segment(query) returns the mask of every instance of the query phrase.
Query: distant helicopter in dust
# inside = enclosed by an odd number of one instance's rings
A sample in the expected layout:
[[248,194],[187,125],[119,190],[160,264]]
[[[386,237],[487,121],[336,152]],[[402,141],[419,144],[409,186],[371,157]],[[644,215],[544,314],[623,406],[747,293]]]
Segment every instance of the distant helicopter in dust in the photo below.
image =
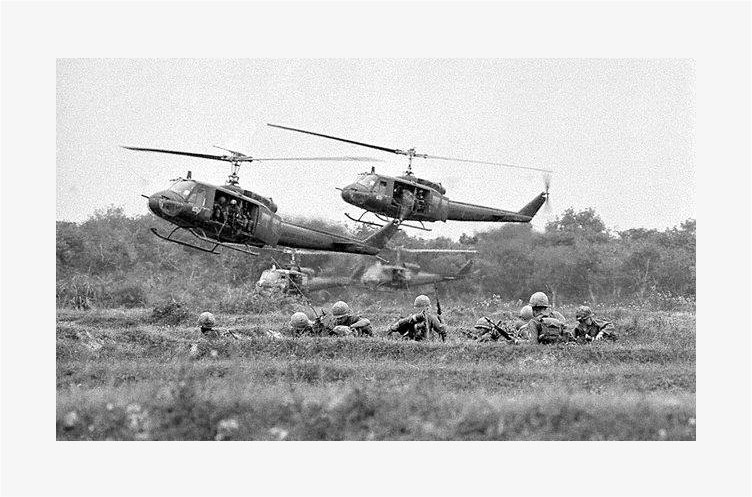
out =
[[397,258],[396,263],[390,263],[377,255],[379,261],[372,264],[363,263],[354,268],[350,276],[330,277],[316,275],[313,269],[300,266],[295,255],[298,251],[291,251],[292,256],[290,264],[275,263],[272,268],[263,271],[256,285],[258,291],[268,293],[276,292],[289,293],[305,293],[334,288],[359,287],[377,290],[401,290],[439,283],[459,280],[470,276],[474,262],[471,258],[456,273],[442,274],[422,271],[419,265],[402,261],[402,253],[469,254],[477,254],[476,250],[446,249],[414,249],[396,248]]

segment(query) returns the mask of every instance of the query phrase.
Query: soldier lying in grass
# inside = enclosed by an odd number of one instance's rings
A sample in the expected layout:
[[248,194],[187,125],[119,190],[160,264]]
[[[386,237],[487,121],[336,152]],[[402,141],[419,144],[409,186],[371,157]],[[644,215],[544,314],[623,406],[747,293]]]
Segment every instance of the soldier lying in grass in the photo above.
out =
[[587,306],[580,306],[576,312],[576,318],[578,323],[574,331],[575,338],[579,341],[587,342],[604,339],[613,340],[617,339],[613,324],[608,321],[596,319],[592,310]]
[[303,312],[296,312],[291,318],[289,325],[289,334],[294,337],[305,335],[312,336],[373,336],[373,330],[370,321],[366,318],[353,314],[348,305],[342,301],[338,301],[332,306],[331,313],[323,313],[311,322]]
[[487,317],[479,318],[474,327],[476,333],[464,333],[467,337],[482,343],[485,342],[495,342],[501,339],[515,343],[519,341],[514,324],[509,319],[505,320],[503,319],[498,322],[493,321]]

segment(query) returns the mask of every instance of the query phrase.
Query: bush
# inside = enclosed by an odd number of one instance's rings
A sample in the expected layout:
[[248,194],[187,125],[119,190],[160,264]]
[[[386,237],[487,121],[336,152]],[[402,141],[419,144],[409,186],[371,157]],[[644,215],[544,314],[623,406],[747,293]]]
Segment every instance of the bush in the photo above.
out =
[[181,324],[189,319],[190,314],[186,306],[178,302],[173,301],[156,306],[153,311],[151,317],[151,321],[158,324],[175,325]]

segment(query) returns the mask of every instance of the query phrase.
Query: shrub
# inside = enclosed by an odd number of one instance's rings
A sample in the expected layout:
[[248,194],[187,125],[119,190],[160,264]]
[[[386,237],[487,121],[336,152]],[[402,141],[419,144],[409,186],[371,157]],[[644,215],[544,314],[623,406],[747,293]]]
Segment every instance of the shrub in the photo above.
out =
[[190,315],[188,310],[184,304],[173,301],[155,306],[151,316],[151,321],[154,323],[170,325],[178,325],[188,320]]

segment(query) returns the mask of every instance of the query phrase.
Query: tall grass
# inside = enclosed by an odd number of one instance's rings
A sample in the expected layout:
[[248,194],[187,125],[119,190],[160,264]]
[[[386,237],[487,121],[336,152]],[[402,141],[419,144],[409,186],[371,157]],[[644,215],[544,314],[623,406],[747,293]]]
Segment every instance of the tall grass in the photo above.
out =
[[[611,440],[693,440],[695,436],[695,321],[692,313],[649,311],[630,308],[603,308],[598,313],[614,321],[622,337],[615,343],[545,346],[492,343],[480,344],[464,340],[458,330],[482,314],[502,315],[515,309],[516,303],[447,308],[446,317],[450,324],[448,342],[404,342],[379,336],[365,339],[293,338],[269,339],[264,331],[280,328],[289,316],[286,311],[234,314],[216,312],[220,328],[234,331],[241,339],[227,338],[211,341],[203,339],[193,321],[200,309],[190,309],[176,322],[154,319],[154,309],[59,310],[57,330],[57,435],[60,440],[102,439],[155,440],[196,439],[317,440],[354,439]],[[378,335],[384,333],[390,320],[409,308],[397,299],[380,302],[352,301],[353,308],[373,321]],[[292,301],[290,310],[306,309],[303,303]],[[573,307],[559,309],[571,318]]]

